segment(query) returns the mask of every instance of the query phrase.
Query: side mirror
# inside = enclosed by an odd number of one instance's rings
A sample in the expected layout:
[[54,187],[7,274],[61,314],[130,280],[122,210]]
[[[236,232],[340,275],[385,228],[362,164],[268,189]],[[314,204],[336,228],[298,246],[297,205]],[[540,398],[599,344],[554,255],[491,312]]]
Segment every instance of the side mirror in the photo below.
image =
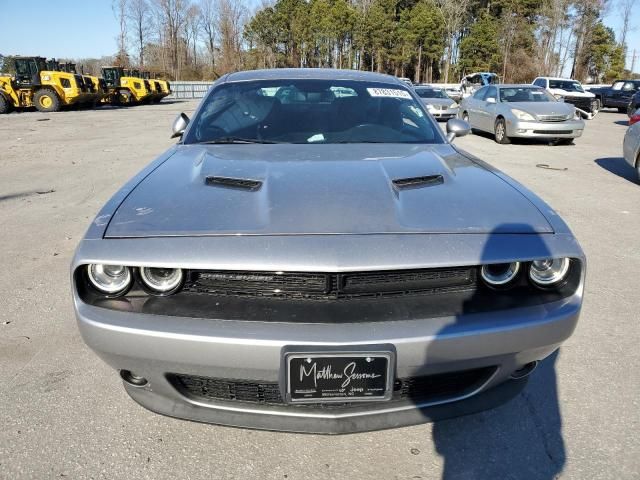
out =
[[468,122],[457,118],[453,118],[447,121],[446,127],[447,135],[447,140],[451,143],[455,138],[465,136],[471,132],[471,127]]
[[188,116],[184,113],[180,113],[173,123],[172,128],[172,132],[171,138],[181,137],[183,134],[190,120]]
[[490,104],[495,104],[496,102],[496,98],[492,97],[490,97],[486,99],[486,102]]

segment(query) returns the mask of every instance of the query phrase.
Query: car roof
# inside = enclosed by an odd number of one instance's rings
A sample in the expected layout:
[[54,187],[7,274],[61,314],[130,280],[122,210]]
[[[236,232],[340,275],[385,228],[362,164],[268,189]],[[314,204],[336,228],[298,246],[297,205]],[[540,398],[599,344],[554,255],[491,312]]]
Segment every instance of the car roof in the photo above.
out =
[[557,77],[536,77],[550,80],[555,80],[568,81],[580,83],[578,80],[573,79],[569,78]]
[[251,70],[237,72],[229,74],[225,81],[230,82],[250,81],[259,80],[299,80],[303,79],[320,80],[344,80],[387,83],[392,84],[406,86],[405,83],[393,76],[384,74],[356,70],[338,69],[312,68],[284,68],[280,69],[273,69]]
[[494,85],[486,85],[489,86],[493,86],[499,88],[543,88],[532,84],[496,84]]

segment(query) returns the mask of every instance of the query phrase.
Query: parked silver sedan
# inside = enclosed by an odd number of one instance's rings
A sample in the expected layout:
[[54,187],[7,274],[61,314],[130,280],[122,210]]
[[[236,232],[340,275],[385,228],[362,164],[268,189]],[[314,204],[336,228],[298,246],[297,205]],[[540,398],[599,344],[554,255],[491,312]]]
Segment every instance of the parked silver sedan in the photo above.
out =
[[638,122],[629,127],[625,135],[623,146],[624,158],[630,165],[636,169],[638,179],[640,182],[640,122]]
[[458,110],[459,104],[452,100],[443,88],[435,87],[430,87],[421,86],[414,89],[428,110],[437,120],[455,118],[458,114]]
[[472,128],[493,133],[497,143],[508,144],[511,137],[548,139],[561,143],[571,144],[574,138],[581,137],[585,122],[576,116],[576,111],[573,105],[557,101],[555,97],[540,87],[529,85],[489,85],[480,89],[474,94],[461,102],[459,113],[460,118],[469,122]]

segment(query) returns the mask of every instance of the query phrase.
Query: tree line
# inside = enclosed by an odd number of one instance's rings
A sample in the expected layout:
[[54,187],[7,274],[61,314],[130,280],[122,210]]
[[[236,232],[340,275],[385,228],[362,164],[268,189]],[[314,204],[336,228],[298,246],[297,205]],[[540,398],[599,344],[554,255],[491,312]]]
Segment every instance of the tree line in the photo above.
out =
[[[627,44],[637,0],[266,0],[256,8],[254,0],[112,0],[112,7],[119,29],[116,54],[109,58],[76,60],[87,72],[98,73],[100,64],[113,63],[159,73],[170,79],[209,80],[230,72],[244,69],[290,67],[325,67],[358,69],[392,74],[410,78],[416,82],[458,82],[463,75],[477,71],[495,72],[506,82],[528,82],[538,75],[569,76],[582,81],[601,82],[632,74],[624,69],[626,56],[635,58]],[[603,22],[604,14],[613,10],[623,20],[617,33]]]

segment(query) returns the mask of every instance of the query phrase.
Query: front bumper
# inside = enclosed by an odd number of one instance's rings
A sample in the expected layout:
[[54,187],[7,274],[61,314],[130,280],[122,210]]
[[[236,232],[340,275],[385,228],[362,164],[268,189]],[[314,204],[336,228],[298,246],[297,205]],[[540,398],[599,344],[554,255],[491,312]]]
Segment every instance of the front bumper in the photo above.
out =
[[[77,320],[84,340],[105,361],[117,370],[129,370],[149,380],[143,388],[125,385],[128,393],[141,405],[161,414],[210,423],[273,430],[325,433],[344,433],[398,427],[470,413],[492,407],[516,395],[526,382],[509,380],[511,374],[527,363],[543,359],[555,350],[574,330],[579,315],[582,291],[555,303],[504,311],[408,321],[348,324],[298,324],[201,319],[118,312],[85,304],[78,298],[74,297]],[[325,347],[366,345],[391,344],[396,352],[395,377],[408,377],[460,371],[472,368],[495,366],[496,372],[474,391],[433,402],[369,402],[357,408],[301,408],[289,405],[262,405],[232,401],[201,401],[182,394],[166,376],[172,372],[209,377],[277,382],[281,381],[281,362],[283,349],[295,345],[310,346],[321,351]]]
[[457,117],[459,109],[458,107],[454,108],[450,108],[445,110],[437,110],[429,108],[428,110],[435,119],[441,120],[455,118]]
[[552,122],[524,121],[512,119],[507,119],[507,134],[509,137],[530,138],[577,138],[582,135],[584,128],[584,121],[576,119],[560,122]]

